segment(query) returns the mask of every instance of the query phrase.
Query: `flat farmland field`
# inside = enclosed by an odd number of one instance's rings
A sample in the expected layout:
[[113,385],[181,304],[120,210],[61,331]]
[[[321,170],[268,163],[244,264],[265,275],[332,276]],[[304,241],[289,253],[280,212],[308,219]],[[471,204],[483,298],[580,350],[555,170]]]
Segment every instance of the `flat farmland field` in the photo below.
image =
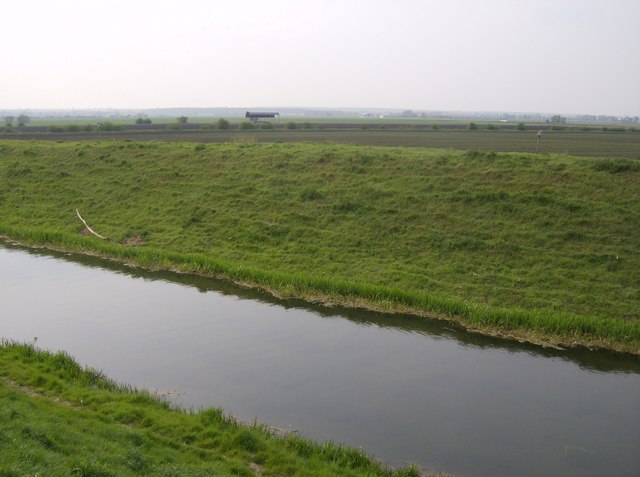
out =
[[[169,129],[169,125],[153,124],[157,128],[152,130],[140,128],[129,129],[125,126],[119,131],[65,132],[47,132],[46,128],[24,128],[22,132],[0,133],[0,138],[9,139],[34,140],[73,141],[117,140],[220,143],[228,142],[289,143],[295,142],[352,144],[375,146],[403,146],[503,152],[519,152],[532,153],[536,151],[537,136],[535,126],[522,131],[513,129],[485,129],[471,130],[458,127],[423,127],[394,124],[394,127],[362,124],[308,124],[306,129],[303,123],[296,123],[296,129],[287,129],[282,121],[271,129],[261,129],[260,125],[252,129],[242,129],[232,122],[229,129],[205,129],[208,125],[191,124],[181,129]],[[640,132],[630,131],[605,131],[593,128],[584,131],[577,129],[553,130],[549,127],[543,133],[539,148],[540,153],[566,154],[575,156],[610,157],[640,159]]]

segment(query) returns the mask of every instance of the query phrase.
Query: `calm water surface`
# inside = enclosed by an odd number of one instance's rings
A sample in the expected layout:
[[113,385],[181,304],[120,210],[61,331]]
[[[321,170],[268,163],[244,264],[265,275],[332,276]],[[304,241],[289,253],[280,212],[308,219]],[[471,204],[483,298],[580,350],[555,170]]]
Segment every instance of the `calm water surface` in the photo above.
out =
[[245,420],[255,419],[320,440],[331,440],[361,447],[394,466],[418,461],[425,469],[451,472],[459,476],[640,476],[640,360],[609,353],[547,350],[464,333],[440,322],[350,310],[314,308],[298,302],[283,302],[218,281],[161,273],[141,272],[90,258],[38,253],[0,244],[0,337],[29,342],[37,336],[40,348],[66,351],[82,363],[102,370],[113,379],[160,392],[176,391],[173,400],[187,407],[219,406]]

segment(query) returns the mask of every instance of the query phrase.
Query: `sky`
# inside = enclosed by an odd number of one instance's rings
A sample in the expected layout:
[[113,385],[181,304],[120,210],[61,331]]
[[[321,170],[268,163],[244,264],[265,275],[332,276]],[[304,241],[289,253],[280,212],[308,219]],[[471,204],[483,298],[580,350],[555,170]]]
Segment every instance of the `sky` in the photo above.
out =
[[432,111],[497,111],[640,116],[640,1],[636,0],[326,0],[318,1],[292,0],[187,0],[110,0],[105,2],[62,0],[3,1],[0,18],[3,41],[0,50],[0,109],[204,107],[262,107],[395,108]]

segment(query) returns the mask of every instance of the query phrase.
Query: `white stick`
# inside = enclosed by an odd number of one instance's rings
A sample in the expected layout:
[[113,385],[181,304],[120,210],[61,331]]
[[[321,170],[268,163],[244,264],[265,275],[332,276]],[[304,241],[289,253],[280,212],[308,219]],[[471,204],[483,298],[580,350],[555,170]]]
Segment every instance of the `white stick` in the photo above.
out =
[[76,209],[76,213],[78,217],[82,222],[88,231],[95,236],[102,239],[106,239],[107,238],[99,234],[92,229],[91,228],[81,216],[78,210],[79,209]]

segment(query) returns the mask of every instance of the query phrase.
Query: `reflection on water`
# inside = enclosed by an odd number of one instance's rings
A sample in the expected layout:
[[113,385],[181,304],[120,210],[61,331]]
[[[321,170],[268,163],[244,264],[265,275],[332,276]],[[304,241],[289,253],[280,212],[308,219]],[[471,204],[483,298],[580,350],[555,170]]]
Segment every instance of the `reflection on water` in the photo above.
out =
[[640,442],[640,359],[613,353],[547,349],[463,332],[449,323],[406,316],[316,306],[296,301],[280,301],[271,296],[224,282],[177,274],[149,272],[108,263],[94,258],[27,251],[6,245],[0,247],[0,335],[25,342],[38,335],[41,347],[66,350],[80,361],[100,369],[117,380],[162,391],[180,391],[177,402],[194,407],[218,405],[246,420],[256,419],[318,439],[330,439],[362,447],[394,465],[418,461],[426,468],[473,476],[495,475],[640,475],[640,458],[635,455]]

